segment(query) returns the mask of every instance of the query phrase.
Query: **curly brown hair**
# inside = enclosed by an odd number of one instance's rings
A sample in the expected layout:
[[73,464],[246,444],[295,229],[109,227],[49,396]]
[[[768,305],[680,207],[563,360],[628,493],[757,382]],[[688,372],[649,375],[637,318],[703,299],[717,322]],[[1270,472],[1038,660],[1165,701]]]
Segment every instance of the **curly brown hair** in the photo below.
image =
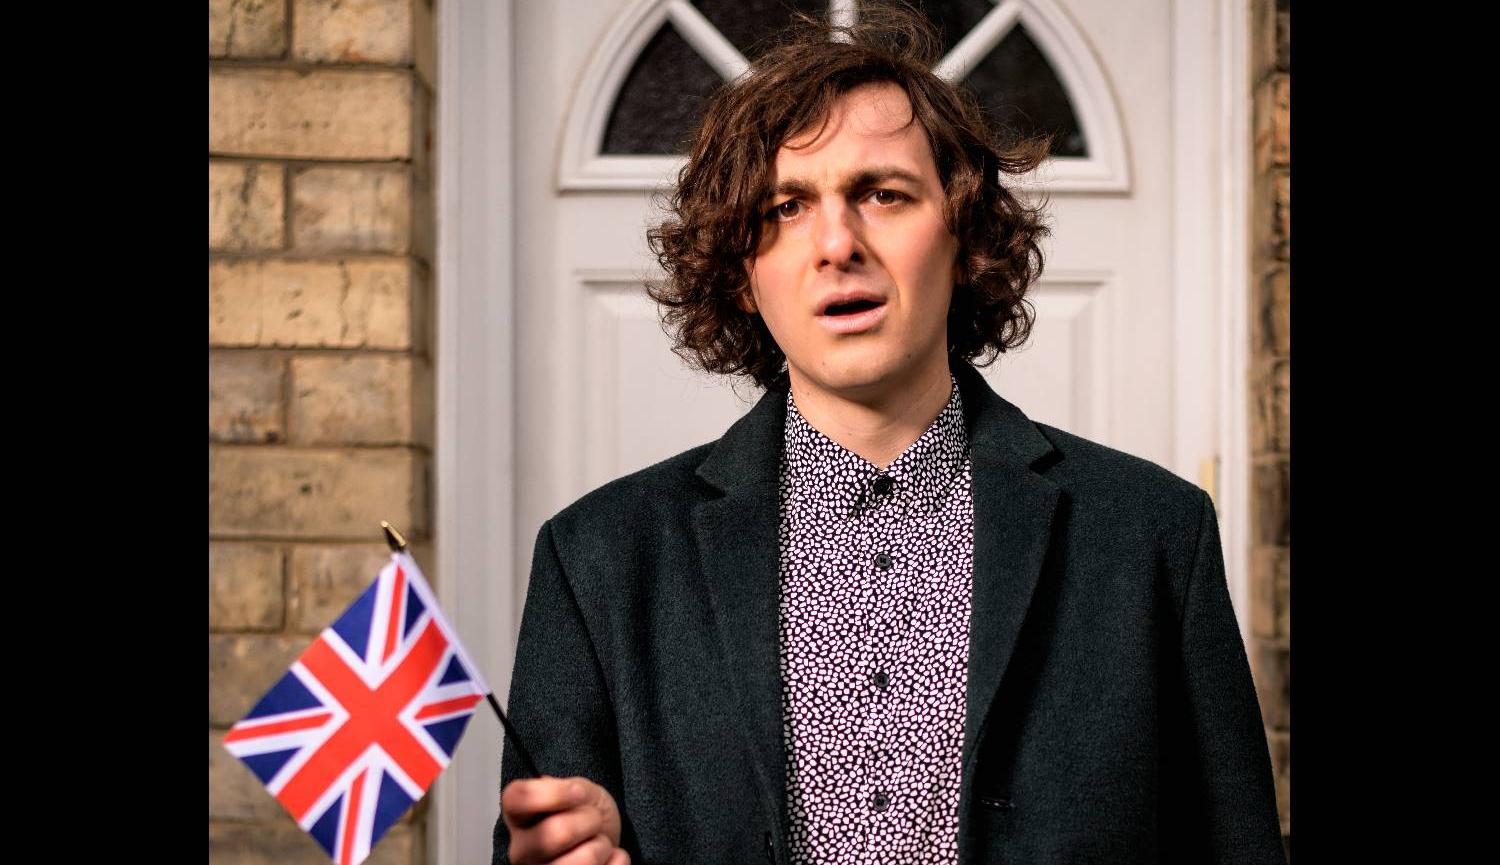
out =
[[1028,338],[1036,314],[1024,295],[1044,266],[1039,242],[1048,232],[1041,215],[1046,202],[1028,207],[1000,182],[1001,172],[1018,176],[1035,168],[1048,155],[1050,138],[1035,138],[1003,145],[972,94],[937,77],[930,69],[940,56],[941,42],[927,19],[908,6],[861,3],[859,23],[845,27],[799,13],[741,77],[720,87],[710,99],[670,198],[662,205],[669,218],[648,230],[647,239],[667,278],[647,285],[647,292],[660,306],[662,325],[674,339],[674,353],[707,372],[748,376],[764,389],[786,384],[786,359],[759,313],[746,312],[751,283],[744,264],[758,249],[761,237],[760,203],[767,197],[777,152],[786,140],[827,120],[834,102],[857,85],[891,81],[903,87],[928,138],[945,192],[944,220],[959,242],[960,284],[955,287],[948,317],[948,357],[982,367]]

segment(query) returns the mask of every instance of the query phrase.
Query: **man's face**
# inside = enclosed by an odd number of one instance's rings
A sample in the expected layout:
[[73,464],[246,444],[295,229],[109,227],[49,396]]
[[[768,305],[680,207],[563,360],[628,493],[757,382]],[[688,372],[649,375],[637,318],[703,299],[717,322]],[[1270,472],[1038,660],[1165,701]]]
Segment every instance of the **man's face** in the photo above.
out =
[[[954,287],[959,244],[943,220],[944,190],[922,125],[912,121],[912,108],[902,87],[883,81],[856,87],[836,102],[820,136],[816,127],[791,136],[777,154],[771,180],[773,196],[764,203],[762,242],[754,257],[747,261],[754,303],[786,357],[795,391],[811,389],[867,401],[891,396],[936,376],[947,379],[946,318]],[[847,310],[828,304],[854,296],[869,299]]]

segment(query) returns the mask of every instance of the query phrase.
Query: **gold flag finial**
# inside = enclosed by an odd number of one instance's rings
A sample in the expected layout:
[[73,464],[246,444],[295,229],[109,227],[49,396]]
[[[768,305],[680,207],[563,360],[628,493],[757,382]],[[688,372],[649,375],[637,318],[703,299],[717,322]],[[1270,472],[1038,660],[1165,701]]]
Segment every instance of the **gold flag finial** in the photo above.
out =
[[407,541],[389,522],[382,520],[381,523],[389,546],[394,553],[399,553],[404,551],[407,546]]

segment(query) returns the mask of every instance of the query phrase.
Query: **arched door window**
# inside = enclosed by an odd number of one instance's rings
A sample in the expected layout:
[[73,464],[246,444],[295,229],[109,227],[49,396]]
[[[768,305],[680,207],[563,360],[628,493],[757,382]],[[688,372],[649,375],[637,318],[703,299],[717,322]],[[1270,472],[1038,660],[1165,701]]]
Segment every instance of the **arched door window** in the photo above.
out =
[[[562,189],[648,189],[670,182],[684,159],[685,143],[713,89],[740,74],[794,10],[852,21],[859,15],[854,0],[802,0],[640,0],[617,20],[585,77],[567,128],[559,184]],[[1052,134],[1054,154],[1033,180],[1056,192],[1124,191],[1129,187],[1121,123],[1102,72],[1083,38],[1051,0],[927,0],[919,5],[940,32],[946,53],[933,71],[972,90],[1002,133],[1010,138]]]

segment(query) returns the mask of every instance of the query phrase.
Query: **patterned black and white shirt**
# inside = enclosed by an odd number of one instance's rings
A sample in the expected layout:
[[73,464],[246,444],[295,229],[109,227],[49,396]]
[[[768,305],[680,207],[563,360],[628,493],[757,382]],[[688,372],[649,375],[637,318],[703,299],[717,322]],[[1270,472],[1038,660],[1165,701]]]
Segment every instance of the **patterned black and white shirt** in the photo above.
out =
[[780,564],[781,575],[780,630],[791,854],[793,863],[957,863],[958,804],[965,711],[973,555],[972,469],[957,379],[948,402],[926,431],[883,471],[811,427],[788,392],[781,479]]

